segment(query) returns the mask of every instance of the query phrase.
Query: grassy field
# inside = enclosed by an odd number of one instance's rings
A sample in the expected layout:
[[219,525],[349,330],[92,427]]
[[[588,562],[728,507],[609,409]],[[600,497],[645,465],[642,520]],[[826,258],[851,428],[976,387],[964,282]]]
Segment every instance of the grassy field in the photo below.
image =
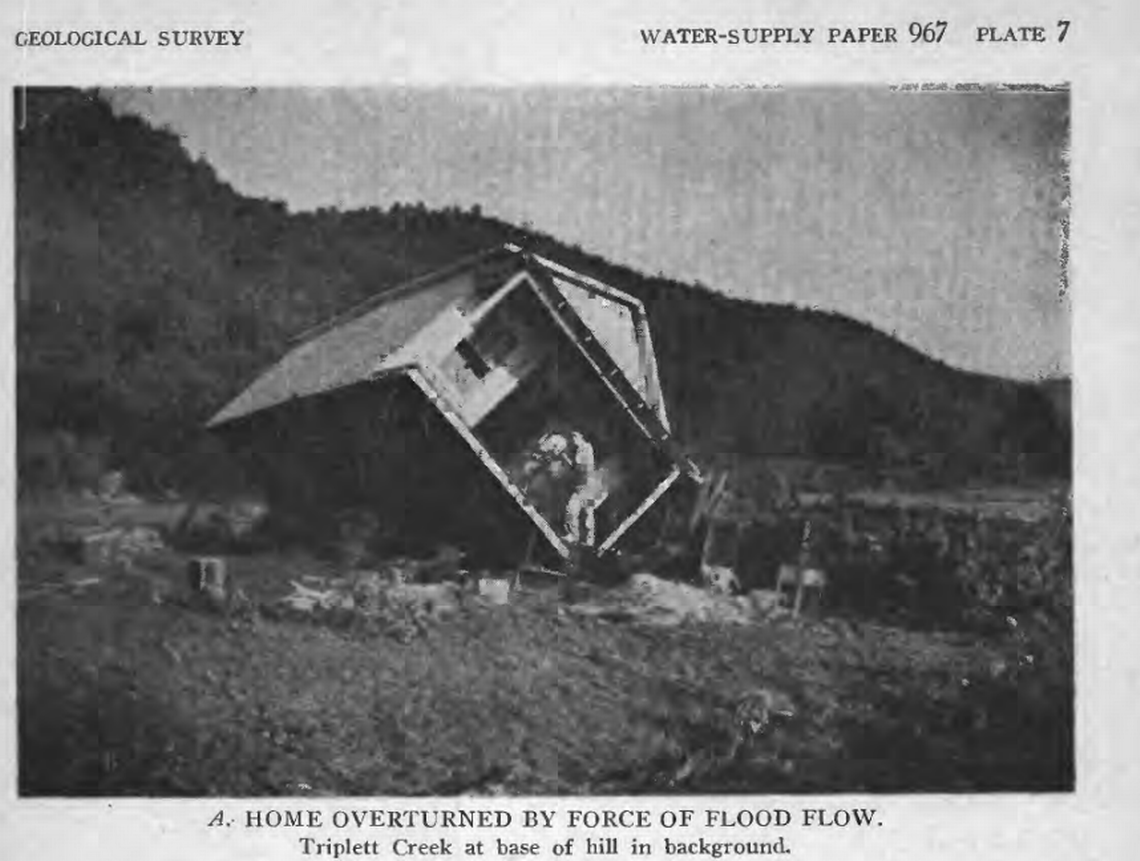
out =
[[[567,611],[565,597],[537,586],[515,593],[508,607],[471,603],[402,643],[381,627],[211,613],[180,599],[183,559],[171,550],[130,571],[89,569],[50,553],[23,554],[18,617],[20,792],[32,795],[342,795],[731,793],[886,791],[1064,790],[1073,788],[1071,649],[1055,648],[1055,634],[1030,622],[978,631],[907,630],[853,617],[784,618],[749,626],[693,624],[664,628],[586,618]],[[330,574],[330,564],[298,553],[265,552],[232,559],[234,576],[257,605],[266,606],[304,574]],[[737,717],[740,703],[760,690],[786,697],[791,712],[751,732]]]

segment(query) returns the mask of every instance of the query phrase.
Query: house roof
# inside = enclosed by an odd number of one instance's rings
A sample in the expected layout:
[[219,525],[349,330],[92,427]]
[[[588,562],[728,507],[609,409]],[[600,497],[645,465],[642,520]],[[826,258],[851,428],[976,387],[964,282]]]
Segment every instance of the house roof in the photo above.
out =
[[209,421],[208,426],[216,426],[285,402],[293,398],[305,397],[359,382],[370,377],[379,364],[438,314],[470,289],[470,284],[458,282],[441,285],[439,289],[418,291],[400,296],[340,325],[323,332],[299,345],[261,375],[246,389]]
[[[637,298],[586,277],[545,258],[525,254],[518,246],[505,245],[463,260],[451,266],[383,292],[301,335],[302,342],[267,370],[207,423],[212,428],[297,398],[306,397],[366,380],[381,371],[385,360],[393,361],[398,350],[439,314],[458,301],[474,296],[481,285],[477,274],[481,267],[540,267],[557,282],[569,283],[627,308],[630,315],[644,320],[644,308]],[[644,380],[636,379],[637,369],[611,345],[611,350],[639,392],[644,395]],[[599,337],[606,340],[604,332],[598,332]]]

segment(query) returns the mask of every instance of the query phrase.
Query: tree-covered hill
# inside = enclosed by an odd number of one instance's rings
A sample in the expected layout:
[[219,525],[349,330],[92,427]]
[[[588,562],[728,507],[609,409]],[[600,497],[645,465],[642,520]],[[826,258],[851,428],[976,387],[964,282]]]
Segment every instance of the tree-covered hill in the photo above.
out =
[[380,290],[501,242],[512,241],[634,293],[647,304],[674,423],[685,444],[698,454],[786,455],[925,469],[948,478],[1059,475],[1069,470],[1069,420],[1039,386],[954,370],[868,326],[836,314],[731,299],[705,288],[636,273],[547,236],[472,212],[397,202],[387,209],[290,213],[282,202],[246,198],[219,179],[210,165],[190,157],[175,134],[114,111],[96,92],[30,89],[16,131],[18,427],[22,486],[73,480],[78,472],[124,465],[139,483],[165,485],[212,481],[228,472],[201,424],[304,329]]

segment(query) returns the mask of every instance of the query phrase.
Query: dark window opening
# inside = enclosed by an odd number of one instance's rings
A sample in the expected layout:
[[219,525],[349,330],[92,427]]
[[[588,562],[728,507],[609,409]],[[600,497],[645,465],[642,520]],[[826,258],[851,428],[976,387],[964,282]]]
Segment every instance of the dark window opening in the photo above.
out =
[[466,340],[462,340],[456,346],[456,352],[471,372],[480,380],[485,378],[491,372],[491,367],[483,356]]
[[501,322],[489,321],[489,325],[476,332],[473,341],[476,352],[496,364],[504,364],[519,345],[517,335]]

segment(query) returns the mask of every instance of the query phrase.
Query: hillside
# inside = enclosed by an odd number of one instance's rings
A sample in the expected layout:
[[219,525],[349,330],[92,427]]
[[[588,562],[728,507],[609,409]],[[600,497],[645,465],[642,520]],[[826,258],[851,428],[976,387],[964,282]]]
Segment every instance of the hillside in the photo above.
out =
[[290,213],[282,203],[246,198],[218,179],[210,164],[189,157],[175,134],[117,114],[95,94],[66,90],[29,91],[27,125],[17,133],[18,407],[22,486],[56,483],[108,465],[125,465],[141,485],[223,482],[231,472],[200,424],[282,350],[291,336],[375,292],[508,239],[639,295],[650,312],[666,393],[680,438],[700,457],[728,451],[745,456],[781,455],[926,470],[927,477],[947,481],[1053,476],[1068,473],[1069,424],[1038,386],[954,370],[866,325],[834,314],[729,299],[706,288],[645,276],[544,236],[472,211],[430,210],[419,204],[396,204],[387,209]]
[[1057,421],[1064,426],[1070,426],[1072,421],[1072,387],[1070,378],[1048,378],[1040,382],[1040,388],[1045,395],[1054,410]]

